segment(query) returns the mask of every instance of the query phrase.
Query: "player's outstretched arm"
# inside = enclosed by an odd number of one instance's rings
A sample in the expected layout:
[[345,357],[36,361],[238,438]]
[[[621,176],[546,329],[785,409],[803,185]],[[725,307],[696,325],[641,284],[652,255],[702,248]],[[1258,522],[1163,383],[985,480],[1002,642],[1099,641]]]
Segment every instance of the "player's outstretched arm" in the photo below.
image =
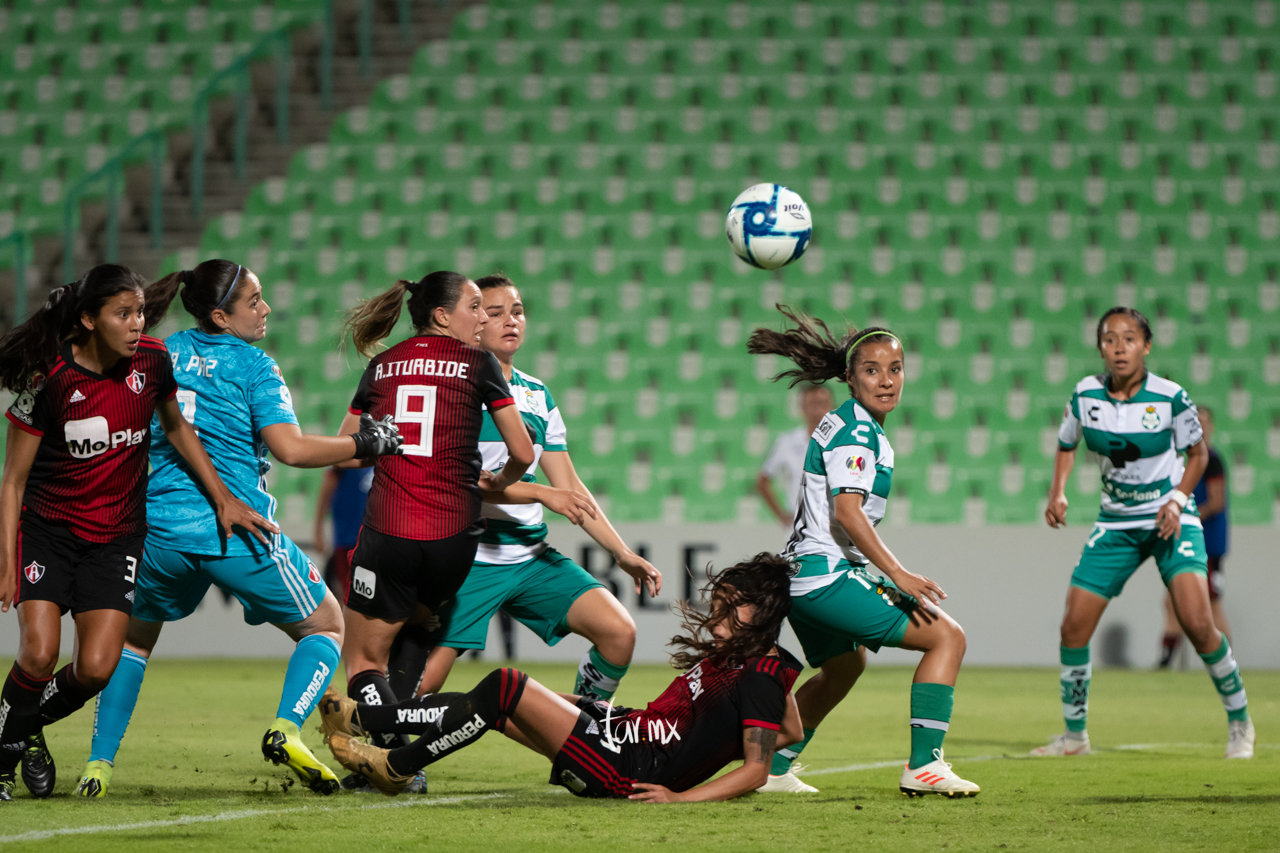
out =
[[0,613],[8,611],[17,592],[16,571],[18,528],[26,482],[42,438],[12,425],[8,427],[3,472],[0,478]]
[[638,783],[633,786],[635,792],[628,797],[634,801],[658,803],[724,801],[752,792],[766,783],[773,754],[777,746],[778,731],[761,727],[748,727],[743,730],[743,742],[744,758],[742,765],[713,780],[679,793],[672,791],[664,786],[648,783]]
[[656,596],[661,591],[662,579],[660,571],[626,544],[596,502],[590,491],[580,478],[567,451],[544,451],[539,463],[551,484],[586,496],[597,509],[596,513],[582,522],[582,529],[602,547],[612,555],[617,565],[633,579],[637,594],[645,587],[650,596]]
[[367,417],[356,421],[353,429],[346,434],[334,436],[304,434],[296,423],[275,423],[262,428],[260,434],[271,453],[282,463],[291,467],[306,468],[326,467],[355,458],[369,458],[395,452],[402,441],[394,425],[385,425]]
[[226,537],[230,538],[233,526],[243,527],[265,545],[270,545],[264,533],[277,534],[281,531],[274,522],[262,516],[233,495],[218,475],[208,455],[193,428],[183,417],[175,397],[157,404],[156,412],[167,438],[188,464],[213,501],[220,526]]

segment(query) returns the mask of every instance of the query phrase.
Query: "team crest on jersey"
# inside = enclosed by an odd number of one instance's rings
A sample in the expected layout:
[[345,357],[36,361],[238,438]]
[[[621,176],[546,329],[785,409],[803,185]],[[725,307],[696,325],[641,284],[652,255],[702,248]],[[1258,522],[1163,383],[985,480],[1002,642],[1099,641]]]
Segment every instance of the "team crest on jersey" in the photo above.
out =
[[128,388],[136,394],[140,394],[145,387],[146,379],[145,374],[135,370],[126,377],[125,382]]
[[33,561],[22,569],[25,576],[29,582],[33,584],[39,581],[43,576],[45,572],[45,567],[37,562]]
[[1148,430],[1155,430],[1160,424],[1160,419],[1154,406],[1148,405],[1145,410],[1141,420],[1142,426]]

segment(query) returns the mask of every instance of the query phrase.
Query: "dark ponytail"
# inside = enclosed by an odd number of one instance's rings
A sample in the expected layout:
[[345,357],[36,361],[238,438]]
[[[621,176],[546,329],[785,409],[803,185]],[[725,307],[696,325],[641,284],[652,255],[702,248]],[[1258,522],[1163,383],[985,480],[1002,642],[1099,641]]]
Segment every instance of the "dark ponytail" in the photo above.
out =
[[225,310],[232,302],[235,290],[247,277],[248,270],[234,262],[222,259],[209,259],[191,269],[169,274],[150,285],[145,291],[146,309],[146,328],[150,329],[160,324],[166,315],[172,301],[182,285],[181,298],[184,308],[196,319],[198,327],[205,332],[215,335],[223,330],[210,319],[212,312],[220,308]]
[[400,316],[405,294],[409,293],[408,306],[411,320],[416,332],[424,333],[434,326],[434,312],[437,307],[452,310],[460,298],[463,286],[470,281],[467,277],[453,271],[435,271],[414,282],[399,280],[388,290],[359,304],[349,315],[345,325],[358,352],[367,357],[372,356],[378,343],[390,335]]
[[820,319],[796,313],[788,306],[780,305],[775,306],[795,327],[781,332],[763,328],[754,329],[747,341],[747,351],[753,354],[776,354],[790,359],[797,367],[779,372],[773,377],[774,381],[790,378],[789,388],[803,382],[821,383],[831,379],[845,380],[859,348],[866,343],[899,339],[891,332],[882,326],[873,326],[858,330],[850,326],[842,337],[837,339],[826,324]]
[[82,314],[97,315],[105,303],[118,293],[126,291],[143,291],[146,281],[124,265],[103,264],[93,268],[77,281],[58,288],[51,292],[46,302],[24,323],[12,329],[0,339],[0,386],[15,392],[27,390],[35,374],[45,373],[57,357],[61,345],[66,342],[78,342],[87,338],[90,332],[80,321]]

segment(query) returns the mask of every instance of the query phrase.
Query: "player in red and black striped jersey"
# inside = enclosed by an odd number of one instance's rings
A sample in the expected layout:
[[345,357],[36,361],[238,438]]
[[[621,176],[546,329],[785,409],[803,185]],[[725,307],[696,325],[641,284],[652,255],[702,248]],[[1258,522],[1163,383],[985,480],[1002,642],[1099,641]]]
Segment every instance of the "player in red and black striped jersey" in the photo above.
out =
[[[0,800],[11,800],[17,762],[22,760],[24,781],[35,797],[50,795],[56,774],[43,740],[42,727],[75,712],[107,683],[119,659],[132,606],[136,574],[145,534],[145,495],[152,414],[201,479],[228,537],[232,524],[278,532],[273,524],[233,497],[217,475],[192,428],[180,415],[170,357],[161,341],[144,336],[144,282],[126,267],[102,264],[75,283],[55,290],[43,308],[0,340],[0,385],[19,394],[7,413],[10,422],[0,493],[0,612],[16,604],[22,629],[18,655],[0,693]],[[77,643],[72,663],[53,673],[59,655],[61,614],[69,609],[75,618]]]
[[[416,770],[475,741],[492,728],[546,756],[552,763],[551,781],[580,796],[625,798],[654,802],[725,800],[751,792],[765,782],[775,746],[800,740],[801,727],[791,688],[802,666],[798,660],[776,645],[780,627],[790,608],[790,565],[779,557],[765,553],[718,573],[707,587],[710,608],[704,616],[685,608],[685,625],[690,634],[672,639],[684,649],[673,656],[673,664],[686,669],[657,700],[640,710],[618,708],[602,702],[553,693],[523,673],[509,669],[495,670],[469,693],[434,693],[392,706],[356,703],[330,692],[320,704],[327,741],[335,756],[347,767],[360,769],[374,786],[391,795],[403,790]],[[420,734],[411,744],[389,751],[356,740],[368,728]],[[711,782],[706,781],[734,759],[744,763]]]
[[[378,419],[390,414],[403,436],[402,456],[378,458],[363,523],[351,560],[351,579],[345,602],[346,637],[343,652],[350,694],[368,701],[390,703],[397,699],[386,678],[391,644],[406,623],[421,623],[460,587],[474,560],[478,542],[481,490],[499,491],[518,481],[534,460],[534,449],[496,358],[476,346],[486,319],[477,285],[456,272],[436,271],[415,282],[402,281],[356,309],[348,323],[357,350],[367,355],[392,331],[406,302],[416,334],[371,359],[343,422],[343,430],[366,412]],[[486,406],[512,454],[500,473],[482,472],[478,436]]]

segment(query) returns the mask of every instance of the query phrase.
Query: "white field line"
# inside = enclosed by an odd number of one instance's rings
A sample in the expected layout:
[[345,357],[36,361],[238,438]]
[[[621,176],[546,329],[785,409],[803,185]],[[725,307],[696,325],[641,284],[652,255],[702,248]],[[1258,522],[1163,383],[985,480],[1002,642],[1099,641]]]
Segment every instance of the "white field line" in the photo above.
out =
[[[852,764],[838,767],[805,769],[801,775],[805,777],[897,767],[903,766],[903,759]],[[1199,748],[1211,745],[1202,743],[1166,743],[1164,744],[1127,744],[1104,748],[1095,748],[1095,752],[1118,751],[1136,751],[1172,748]],[[1000,755],[966,756],[958,759],[964,763],[989,761],[1007,759],[1020,760],[1031,756],[1021,755],[1002,754]]]
[[[67,836],[88,835],[111,832],[142,830],[200,824],[225,822],[255,817],[305,812],[339,811],[330,807],[318,804],[280,809],[245,809],[206,815],[192,815],[163,820],[76,827],[68,827],[33,831],[11,836],[0,836],[0,843],[35,841]],[[435,798],[419,795],[404,797],[389,801],[358,806],[356,810],[374,810],[423,806],[437,806],[504,798],[511,795],[499,793]]]

